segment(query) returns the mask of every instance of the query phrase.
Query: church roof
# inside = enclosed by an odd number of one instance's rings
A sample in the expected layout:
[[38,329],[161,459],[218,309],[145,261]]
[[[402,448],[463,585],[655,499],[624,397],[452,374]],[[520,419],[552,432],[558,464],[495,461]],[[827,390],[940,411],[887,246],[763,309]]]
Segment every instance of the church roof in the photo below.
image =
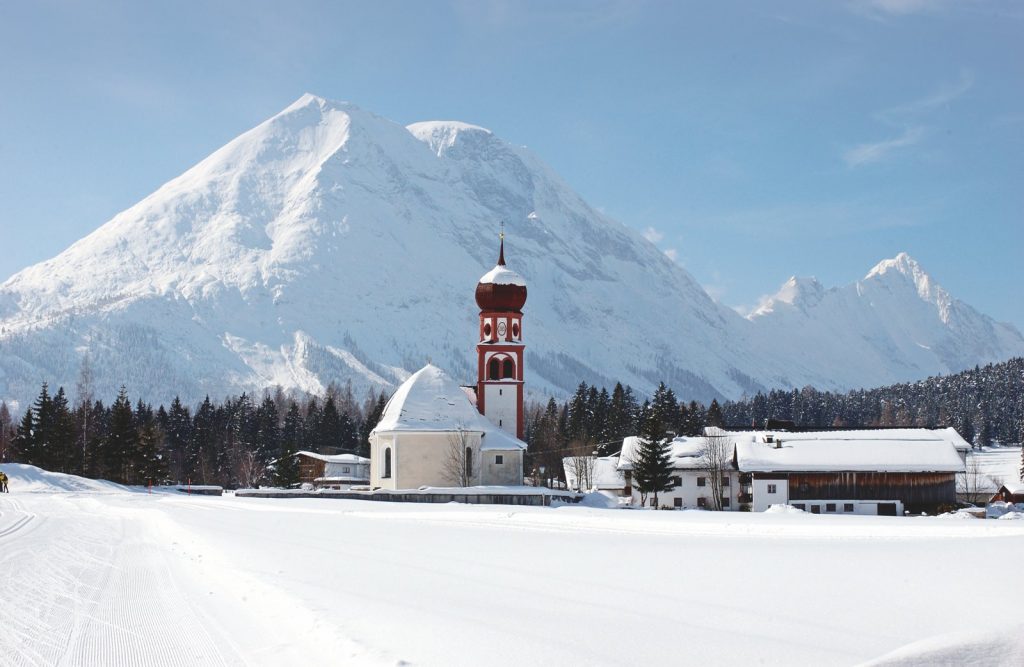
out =
[[478,412],[470,402],[462,388],[441,369],[429,364],[408,378],[396,391],[387,404],[380,420],[374,429],[373,433],[394,432],[450,432],[465,431],[482,434],[481,450],[505,450],[526,449],[526,444],[499,428]]

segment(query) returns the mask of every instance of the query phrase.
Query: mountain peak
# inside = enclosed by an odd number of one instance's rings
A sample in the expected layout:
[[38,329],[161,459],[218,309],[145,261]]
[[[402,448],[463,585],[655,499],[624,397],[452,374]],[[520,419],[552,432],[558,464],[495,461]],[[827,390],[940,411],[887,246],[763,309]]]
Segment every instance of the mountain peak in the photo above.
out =
[[912,283],[920,298],[926,301],[938,304],[944,301],[948,301],[948,297],[943,290],[907,252],[901,252],[895,257],[880,262],[865,275],[864,281],[885,280],[890,276],[901,276]]
[[824,286],[814,277],[799,277],[794,275],[787,280],[773,296],[762,299],[761,303],[747,318],[751,318],[769,313],[781,304],[786,304],[790,306],[799,307],[812,305],[818,302],[825,291]]
[[882,260],[871,269],[865,277],[865,279],[869,279],[875,276],[883,275],[891,271],[896,271],[904,275],[911,277],[924,273],[917,261],[912,258],[907,252],[901,252],[893,258]]

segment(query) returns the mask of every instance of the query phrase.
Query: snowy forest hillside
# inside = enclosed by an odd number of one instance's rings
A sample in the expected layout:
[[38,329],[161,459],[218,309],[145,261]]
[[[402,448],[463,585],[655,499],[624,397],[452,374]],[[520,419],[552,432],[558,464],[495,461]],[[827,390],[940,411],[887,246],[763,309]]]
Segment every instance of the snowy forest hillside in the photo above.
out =
[[507,260],[530,284],[524,322],[528,390],[533,397],[569,396],[580,381],[608,387],[618,380],[649,396],[662,380],[681,394],[706,401],[807,384],[833,391],[916,379],[1024,354],[1024,337],[939,291],[921,288],[931,280],[914,272],[910,289],[900,270],[861,281],[886,296],[853,303],[825,296],[817,308],[805,307],[810,295],[779,302],[748,319],[710,298],[693,277],[636,232],[594,210],[531,151],[502,140],[486,129],[449,120],[402,126],[352,105],[306,95],[271,119],[242,135],[50,260],[23,270],[0,285],[0,398],[18,413],[36,396],[41,381],[72,388],[87,364],[97,395],[114,396],[122,384],[148,400],[167,403],[176,395],[188,404],[274,387],[322,395],[330,384],[352,385],[356,393],[390,391],[430,358],[460,381],[475,379],[472,350],[477,330],[473,288],[495,261],[498,223],[507,222]]

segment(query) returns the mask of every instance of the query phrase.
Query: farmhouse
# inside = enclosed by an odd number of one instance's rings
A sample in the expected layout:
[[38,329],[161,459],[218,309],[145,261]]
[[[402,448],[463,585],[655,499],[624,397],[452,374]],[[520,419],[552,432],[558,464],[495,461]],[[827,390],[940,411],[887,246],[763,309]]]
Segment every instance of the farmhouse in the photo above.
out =
[[956,502],[955,475],[964,471],[964,460],[957,446],[964,441],[952,428],[935,430],[913,429],[807,432],[773,432],[733,433],[736,466],[744,473],[749,473],[754,511],[761,511],[773,504],[789,504],[813,513],[900,514],[904,511],[933,513]]
[[[704,437],[676,437],[670,442],[674,487],[658,495],[659,506],[683,508],[714,508],[716,485],[721,509],[762,511],[775,504],[789,504],[813,513],[881,514],[898,515],[905,511],[933,513],[956,502],[956,474],[964,472],[964,461],[969,445],[951,428],[804,432],[774,431],[720,432],[728,439],[731,462],[721,468],[721,483],[714,483],[701,454],[706,442]],[[641,441],[636,437],[626,437],[617,469],[623,472],[624,492],[639,504],[640,495],[630,482],[631,460]]]
[[299,474],[300,482],[304,484],[311,484],[318,488],[325,488],[346,489],[352,486],[365,485],[369,483],[370,460],[353,454],[325,455],[307,451],[300,451],[294,454],[299,463]]
[[627,496],[626,490],[626,484],[623,473],[619,468],[620,456],[595,457],[591,456],[564,457],[563,464],[568,489],[585,492],[590,491],[599,491],[615,497]]
[[990,502],[1024,503],[1024,481],[1020,482],[1005,482],[991,499]]

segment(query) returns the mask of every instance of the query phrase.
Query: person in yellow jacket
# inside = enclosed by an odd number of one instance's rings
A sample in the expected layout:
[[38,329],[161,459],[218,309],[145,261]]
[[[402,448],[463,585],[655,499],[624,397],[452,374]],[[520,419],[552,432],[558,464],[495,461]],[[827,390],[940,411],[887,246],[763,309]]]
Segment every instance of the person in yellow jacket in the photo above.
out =
[[0,492],[6,493],[10,491],[8,491],[8,478],[4,472],[0,470]]

